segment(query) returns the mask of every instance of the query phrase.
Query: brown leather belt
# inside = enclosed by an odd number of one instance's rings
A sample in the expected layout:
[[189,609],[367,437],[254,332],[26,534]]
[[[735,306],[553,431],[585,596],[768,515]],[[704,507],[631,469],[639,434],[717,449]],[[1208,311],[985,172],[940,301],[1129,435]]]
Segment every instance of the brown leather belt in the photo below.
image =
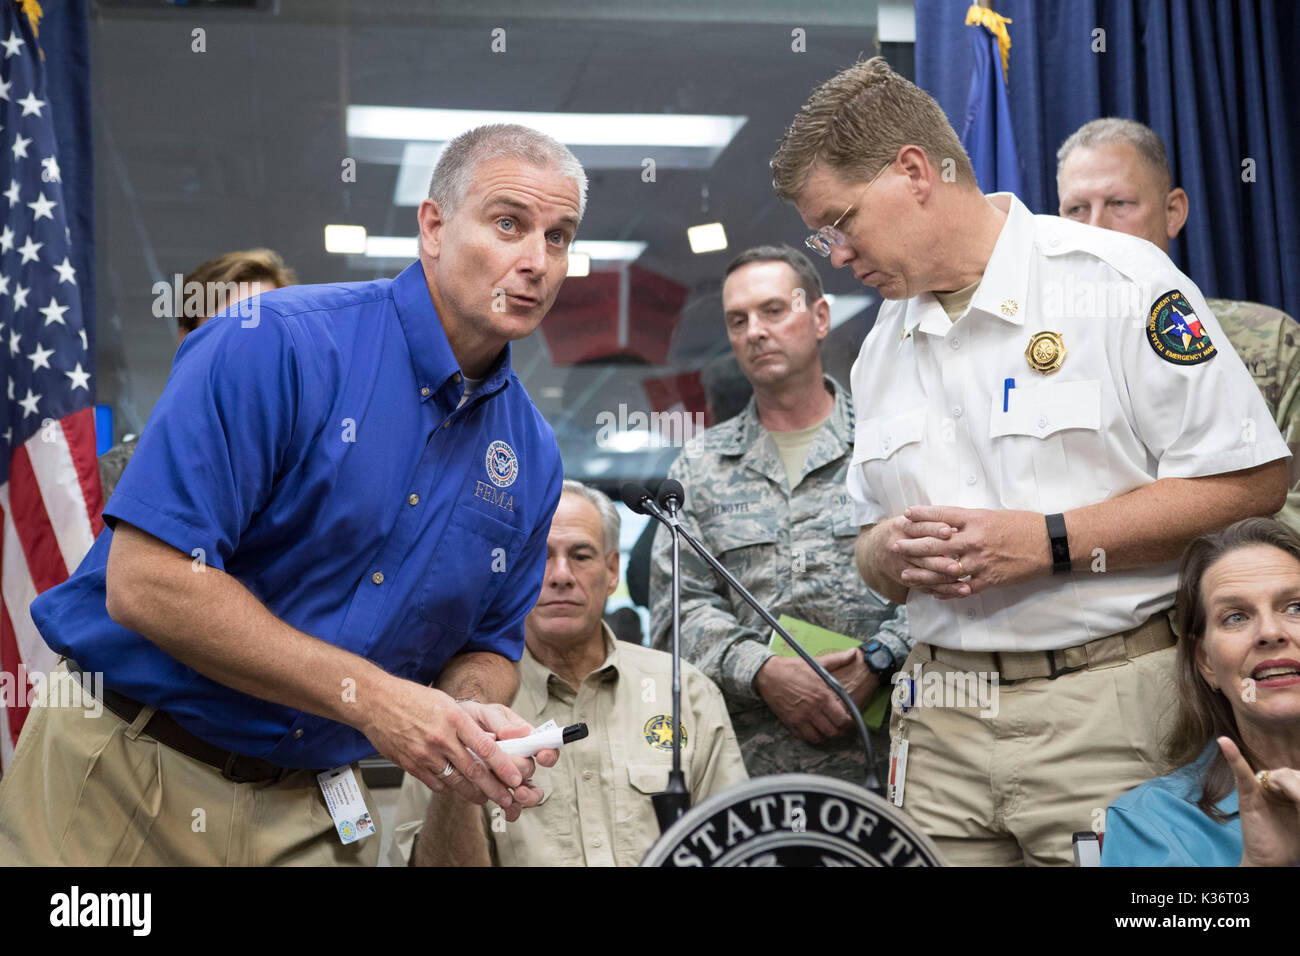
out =
[[917,645],[923,660],[934,660],[956,668],[978,672],[996,672],[999,676],[999,684],[1007,684],[1038,678],[1053,679],[1076,671],[1117,666],[1142,655],[1173,646],[1177,640],[1171,628],[1167,614],[1161,611],[1135,628],[1082,644],[1050,651],[1020,652],[979,652],[955,650],[923,644]]
[[[259,759],[224,750],[201,739],[183,728],[171,717],[163,711],[156,711],[140,731],[153,739],[187,756],[219,769],[225,778],[237,783],[276,782],[297,771],[291,768],[283,768]],[[105,707],[128,724],[132,723],[146,705],[101,685],[100,698]],[[84,672],[73,658],[65,658],[69,672],[77,677],[86,692],[93,696],[91,684],[84,679]]]

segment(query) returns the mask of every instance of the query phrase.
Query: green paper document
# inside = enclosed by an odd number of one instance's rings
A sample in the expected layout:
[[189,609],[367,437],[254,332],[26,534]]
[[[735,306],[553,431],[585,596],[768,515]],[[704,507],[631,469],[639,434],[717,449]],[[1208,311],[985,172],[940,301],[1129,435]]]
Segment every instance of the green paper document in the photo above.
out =
[[[861,642],[849,636],[782,614],[778,619],[778,623],[795,638],[811,656],[817,657],[830,653],[860,646]],[[867,725],[873,729],[880,729],[889,710],[890,687],[882,686],[875,691],[862,712]],[[796,653],[774,629],[769,644],[769,649],[778,656],[795,657]]]

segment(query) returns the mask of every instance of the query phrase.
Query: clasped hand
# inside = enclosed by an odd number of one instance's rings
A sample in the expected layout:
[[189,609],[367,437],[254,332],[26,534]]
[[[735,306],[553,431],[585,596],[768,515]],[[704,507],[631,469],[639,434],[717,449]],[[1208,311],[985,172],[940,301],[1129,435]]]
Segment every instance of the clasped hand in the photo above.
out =
[[1044,517],[1036,512],[977,509],[927,505],[908,507],[903,514],[888,520],[886,534],[880,545],[878,566],[891,581],[944,600],[969,596],[992,587],[1001,587],[1033,579],[1051,570],[1050,550]]

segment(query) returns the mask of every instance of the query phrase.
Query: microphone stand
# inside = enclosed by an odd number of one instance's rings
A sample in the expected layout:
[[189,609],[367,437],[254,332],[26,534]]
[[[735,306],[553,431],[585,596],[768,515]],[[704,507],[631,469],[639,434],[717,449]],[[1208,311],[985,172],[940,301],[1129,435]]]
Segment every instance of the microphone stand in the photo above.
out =
[[[667,524],[671,534],[671,549],[672,675],[671,679],[672,701],[672,765],[666,790],[651,797],[661,835],[690,808],[690,794],[686,786],[681,766],[680,637],[680,523],[676,516],[677,500],[670,497],[667,501],[669,515],[658,519]],[[647,492],[647,502],[653,503]]]
[[[676,515],[675,503],[670,495],[665,496],[665,486],[676,485],[676,491],[680,494],[680,484],[666,481],[661,485],[660,498],[672,507],[672,514],[667,516],[643,487],[629,485],[624,487],[624,502],[635,510],[649,514],[670,528],[673,535],[673,576],[672,589],[674,680],[674,693],[677,694],[679,622],[678,540],[679,536],[759,614],[761,618],[779,634],[797,654],[838,697],[854,721],[863,745],[866,758],[865,789],[882,797],[884,790],[876,771],[873,747],[863,717],[847,692],[780,624],[776,619],[695,537],[682,526]],[[674,714],[674,730],[676,735],[678,719]]]

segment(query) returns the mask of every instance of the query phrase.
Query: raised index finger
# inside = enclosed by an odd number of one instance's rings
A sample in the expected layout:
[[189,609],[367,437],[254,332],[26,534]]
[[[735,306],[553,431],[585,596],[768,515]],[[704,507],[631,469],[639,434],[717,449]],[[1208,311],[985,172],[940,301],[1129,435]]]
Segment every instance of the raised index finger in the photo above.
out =
[[1216,739],[1236,779],[1239,798],[1254,791],[1258,782],[1246,761],[1235,744],[1229,737],[1221,736]]

